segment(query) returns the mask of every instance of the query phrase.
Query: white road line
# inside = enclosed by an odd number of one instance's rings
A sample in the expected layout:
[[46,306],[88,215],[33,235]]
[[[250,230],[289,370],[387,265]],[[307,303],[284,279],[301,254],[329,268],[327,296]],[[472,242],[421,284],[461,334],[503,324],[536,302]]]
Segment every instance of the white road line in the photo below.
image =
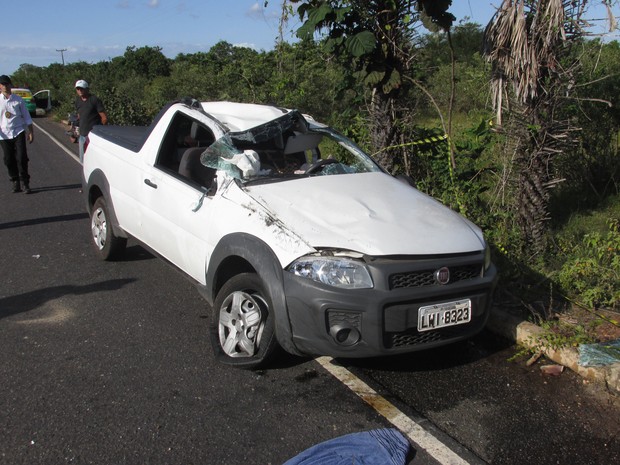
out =
[[38,131],[40,131],[46,135],[57,145],[69,155],[76,161],[80,164],[80,161],[78,156],[68,149],[51,134],[45,130],[39,125],[37,124],[33,121],[34,126],[36,127]]
[[407,416],[391,403],[345,368],[331,363],[333,359],[329,357],[319,357],[315,360],[335,377],[344,384],[385,418],[417,445],[425,451],[442,465],[469,465],[469,463],[455,453],[440,441]]

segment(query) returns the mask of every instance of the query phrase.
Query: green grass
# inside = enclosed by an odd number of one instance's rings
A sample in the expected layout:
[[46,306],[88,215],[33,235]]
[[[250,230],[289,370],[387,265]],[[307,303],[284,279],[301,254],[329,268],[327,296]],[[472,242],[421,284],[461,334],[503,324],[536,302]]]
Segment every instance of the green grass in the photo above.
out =
[[620,193],[605,199],[601,203],[597,208],[587,208],[570,214],[565,223],[561,225],[555,232],[559,237],[567,239],[575,239],[583,237],[586,234],[596,232],[603,234],[608,231],[608,220],[613,218],[620,219]]

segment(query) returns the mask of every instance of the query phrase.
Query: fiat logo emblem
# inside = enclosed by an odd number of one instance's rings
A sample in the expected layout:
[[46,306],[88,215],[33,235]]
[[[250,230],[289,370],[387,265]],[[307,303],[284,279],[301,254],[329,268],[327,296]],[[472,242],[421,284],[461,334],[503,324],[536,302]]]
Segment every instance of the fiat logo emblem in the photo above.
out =
[[439,284],[443,285],[447,284],[450,280],[450,272],[449,268],[445,267],[442,267],[435,272],[435,279]]

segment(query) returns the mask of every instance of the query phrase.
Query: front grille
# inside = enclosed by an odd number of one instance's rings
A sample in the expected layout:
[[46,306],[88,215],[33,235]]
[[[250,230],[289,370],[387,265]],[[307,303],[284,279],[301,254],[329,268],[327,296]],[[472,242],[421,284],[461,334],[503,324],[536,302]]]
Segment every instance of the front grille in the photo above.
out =
[[[461,336],[477,332],[480,329],[481,323],[476,321],[470,323],[429,331],[420,332],[413,328],[406,331],[386,333],[384,341],[386,349],[394,349],[414,346],[452,339]],[[484,318],[477,321],[484,323]]]
[[[431,270],[423,270],[412,272],[400,273],[391,275],[389,279],[390,289],[412,288],[435,285],[440,285],[435,279],[435,273],[436,269]],[[481,272],[481,266],[474,264],[472,265],[465,265],[450,267],[450,281],[448,284],[468,279],[479,277]]]
[[447,331],[442,330],[423,332],[421,333],[413,329],[405,332],[395,333],[388,333],[386,344],[387,348],[396,348],[424,344],[444,340],[450,336],[443,334]]

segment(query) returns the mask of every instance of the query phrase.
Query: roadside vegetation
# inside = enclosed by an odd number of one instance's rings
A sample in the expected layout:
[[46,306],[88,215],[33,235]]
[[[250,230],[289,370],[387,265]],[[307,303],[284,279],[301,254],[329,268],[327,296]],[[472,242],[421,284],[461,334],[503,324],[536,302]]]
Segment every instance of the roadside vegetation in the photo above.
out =
[[[449,14],[450,0],[382,1],[291,0],[282,2],[282,29],[294,11],[301,16],[302,26],[295,44],[278,40],[271,51],[258,51],[220,42],[207,51],[167,58],[161,48],[128,46],[123,56],[96,63],[81,62],[43,67],[22,64],[12,80],[33,90],[52,89],[56,119],[65,119],[72,110],[75,80],[86,79],[105,104],[111,124],[148,124],[166,102],[187,96],[202,100],[223,100],[272,104],[300,110],[334,126],[357,141],[391,173],[411,176],[420,190],[429,193],[481,226],[492,246],[501,277],[496,303],[550,321],[582,309],[596,322],[617,328],[620,310],[620,110],[620,43],[585,35],[582,25],[592,1],[522,0],[507,2],[487,28]],[[593,338],[620,337],[620,331],[607,330],[607,337],[593,329]]]

